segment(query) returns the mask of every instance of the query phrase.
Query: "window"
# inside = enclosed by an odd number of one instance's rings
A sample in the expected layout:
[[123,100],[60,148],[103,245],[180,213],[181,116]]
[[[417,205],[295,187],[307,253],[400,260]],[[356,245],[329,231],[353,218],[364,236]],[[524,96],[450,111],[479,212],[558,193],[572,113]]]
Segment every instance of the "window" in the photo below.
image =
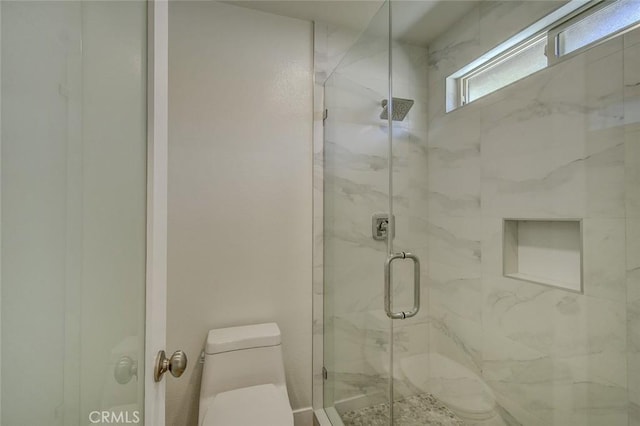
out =
[[581,52],[586,49],[636,27],[640,22],[640,0],[589,1],[573,0],[493,49],[447,78],[447,112],[469,103],[540,70]]
[[557,58],[571,53],[617,34],[622,30],[632,26],[640,21],[640,0],[619,0],[614,2],[603,2],[583,13],[565,22],[549,32],[549,37],[555,47],[554,53]]
[[523,78],[547,66],[547,62],[545,54],[546,38],[538,36],[522,44],[489,62],[484,66],[472,71],[460,79],[462,100],[461,105],[470,102]]

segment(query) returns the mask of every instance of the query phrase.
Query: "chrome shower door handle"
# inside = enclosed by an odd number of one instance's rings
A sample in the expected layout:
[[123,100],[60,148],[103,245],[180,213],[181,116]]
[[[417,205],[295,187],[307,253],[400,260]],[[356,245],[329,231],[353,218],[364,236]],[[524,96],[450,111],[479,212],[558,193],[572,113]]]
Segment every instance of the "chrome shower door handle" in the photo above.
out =
[[[403,319],[410,318],[416,315],[420,308],[420,263],[418,257],[410,253],[402,252],[389,255],[385,262],[384,275],[384,290],[385,294],[384,298],[385,310],[387,316],[392,319]],[[414,265],[414,301],[412,309],[410,311],[406,311],[393,312],[391,304],[391,263],[397,259],[409,259],[413,261]]]

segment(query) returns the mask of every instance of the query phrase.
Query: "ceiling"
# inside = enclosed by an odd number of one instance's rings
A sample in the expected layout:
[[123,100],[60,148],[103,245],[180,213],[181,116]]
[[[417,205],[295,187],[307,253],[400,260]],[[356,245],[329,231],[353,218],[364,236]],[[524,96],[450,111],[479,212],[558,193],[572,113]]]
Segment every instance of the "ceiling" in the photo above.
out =
[[[281,0],[277,1],[265,0],[231,0],[226,3],[284,16],[313,21],[329,23],[359,31],[364,30],[383,4],[382,0]],[[425,46],[468,12],[476,1],[426,0],[393,0],[392,6],[394,39],[407,43]]]

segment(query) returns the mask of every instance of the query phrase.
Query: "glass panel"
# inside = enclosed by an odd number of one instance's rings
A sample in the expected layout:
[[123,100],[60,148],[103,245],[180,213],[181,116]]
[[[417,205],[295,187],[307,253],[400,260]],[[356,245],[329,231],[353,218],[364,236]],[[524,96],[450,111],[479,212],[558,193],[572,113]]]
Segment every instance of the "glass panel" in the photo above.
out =
[[143,380],[146,188],[146,1],[107,2],[45,2],[5,1],[0,3],[1,21],[1,298],[1,424],[6,425],[85,425],[100,421],[104,410],[110,420],[120,420],[120,424],[142,422]]
[[[378,121],[379,99],[385,94],[360,83],[377,74],[383,87],[386,61],[366,62],[373,51],[364,49],[347,62],[359,71],[348,76],[337,72],[327,83],[328,116],[325,158],[325,274],[325,359],[329,364],[327,406],[338,407],[345,425],[387,423],[406,426],[420,424],[462,424],[580,426],[640,424],[640,119],[640,29],[635,29],[532,74],[518,84],[505,85],[491,103],[479,102],[445,113],[446,78],[504,41],[563,6],[564,2],[444,2],[435,5],[424,2],[393,2],[392,80],[394,104],[405,106],[392,127],[392,168],[385,170],[386,123]],[[393,252],[410,251],[421,260],[421,309],[416,317],[392,322],[391,335],[384,327],[384,317],[369,307],[381,305],[383,247],[368,238],[371,208],[385,212],[384,197],[390,197],[395,218],[395,236],[390,247]],[[550,278],[562,276],[567,266],[549,251],[570,251],[576,286],[569,290],[513,274],[514,266],[528,266]],[[399,260],[393,264],[393,307],[401,311],[413,304],[413,273],[410,262]],[[517,232],[504,232],[505,226],[532,221],[544,223],[572,222],[571,232],[558,232],[548,226],[528,226]],[[392,374],[392,391],[384,393],[387,375]],[[343,321],[340,310],[354,314],[355,320]],[[377,358],[385,359],[386,370],[376,370]],[[387,172],[392,176],[391,191],[385,191]],[[354,107],[340,109],[350,99]],[[392,418],[385,417],[392,402]]]
[[467,86],[465,103],[471,102],[479,98],[506,86],[531,74],[547,66],[547,59],[545,55],[546,40],[546,36],[542,36],[516,51],[509,54],[487,67],[465,79],[465,82]]
[[[639,224],[640,107],[640,30],[633,31],[535,73],[516,84],[503,87],[491,102],[475,102],[445,114],[445,80],[449,75],[560,6],[560,2],[474,2],[463,16],[450,18],[454,4],[425,11],[407,1],[404,17],[393,3],[393,96],[416,101],[403,121],[393,122],[392,196],[396,227],[393,251],[413,251],[422,259],[422,317],[393,321],[392,367],[395,425],[458,424],[581,426],[639,424],[640,323]],[[568,233],[543,227],[528,227],[526,238],[516,241],[529,257],[519,260],[557,277],[567,268],[548,249],[569,250],[581,256],[582,293],[508,276],[513,256],[502,255],[515,246],[503,232],[505,219],[579,223]],[[410,263],[398,262],[394,277],[394,304],[401,308],[412,302]],[[414,28],[428,28],[428,23],[442,23],[441,30],[416,42]],[[407,16],[413,17],[411,26],[402,26]]]
[[609,36],[629,26],[640,22],[640,1],[636,0],[618,0],[590,15],[565,29],[565,30],[559,33],[559,56],[563,56],[583,47]]
[[[426,200],[423,196],[428,188],[425,172],[428,168],[427,145],[427,114],[429,99],[429,74],[428,49],[423,45],[417,45],[405,39],[404,32],[406,15],[411,15],[410,4],[392,3],[392,18],[393,40],[391,52],[392,62],[392,84],[395,110],[402,112],[407,111],[405,115],[396,114],[392,123],[392,177],[391,198],[396,230],[390,249],[391,253],[407,252],[416,256],[421,263],[420,282],[420,309],[415,316],[405,319],[393,319],[392,324],[392,345],[388,362],[393,373],[392,410],[393,425],[439,424],[430,414],[432,407],[425,404],[433,396],[421,381],[428,370],[429,344],[428,290],[427,286],[428,252],[423,232],[426,228]],[[395,312],[411,312],[416,301],[414,291],[416,280],[414,273],[414,261],[409,259],[397,259],[392,264],[392,305]],[[441,12],[450,12],[461,5],[441,4]],[[420,366],[421,375],[414,376],[415,366]],[[414,101],[407,110],[407,100]],[[408,378],[418,378],[412,383]]]
[[[371,406],[380,415],[379,424],[388,424],[389,356],[390,326],[383,309],[383,268],[387,251],[386,241],[372,239],[372,215],[388,211],[388,121],[381,118],[382,100],[388,98],[388,63],[389,41],[388,32],[389,4],[385,3],[356,42],[346,53],[325,84],[325,106],[328,110],[324,131],[324,362],[328,375],[324,383],[324,407],[334,424],[372,424],[367,420],[373,412]],[[351,29],[331,33],[332,40],[353,37]],[[340,52],[330,51],[327,56],[334,57]]]

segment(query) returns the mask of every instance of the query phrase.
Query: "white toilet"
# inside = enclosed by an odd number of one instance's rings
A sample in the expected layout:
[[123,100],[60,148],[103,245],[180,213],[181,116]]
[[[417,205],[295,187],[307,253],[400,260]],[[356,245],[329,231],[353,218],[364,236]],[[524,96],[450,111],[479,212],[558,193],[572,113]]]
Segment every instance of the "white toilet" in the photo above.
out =
[[280,331],[276,323],[253,325],[209,330],[206,344],[200,397],[199,418],[199,426],[241,426],[252,425],[275,426],[293,426],[293,414],[288,399],[282,354]]

